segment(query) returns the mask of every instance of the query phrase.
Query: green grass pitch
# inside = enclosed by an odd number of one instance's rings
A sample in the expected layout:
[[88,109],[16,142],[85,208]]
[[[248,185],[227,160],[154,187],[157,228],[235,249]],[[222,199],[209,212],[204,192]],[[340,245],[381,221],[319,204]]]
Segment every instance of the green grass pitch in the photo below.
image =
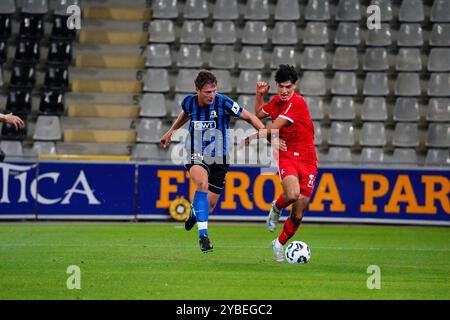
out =
[[[180,223],[0,223],[0,299],[221,299],[450,299],[450,228],[433,227],[317,225],[304,224],[292,240],[303,240],[311,246],[312,258],[307,265],[293,265],[273,262],[270,244],[276,235],[268,232],[262,223],[246,224],[213,222],[208,226],[215,252],[206,254],[199,250],[196,228],[187,233]],[[81,270],[81,289],[67,290],[67,267],[76,264]],[[366,271],[369,265],[377,265],[381,272],[381,288],[369,290],[366,283],[371,274]]]

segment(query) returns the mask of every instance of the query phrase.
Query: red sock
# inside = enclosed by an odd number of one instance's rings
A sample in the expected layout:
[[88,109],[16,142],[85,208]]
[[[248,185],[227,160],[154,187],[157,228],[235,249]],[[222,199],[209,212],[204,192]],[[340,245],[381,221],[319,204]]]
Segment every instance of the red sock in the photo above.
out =
[[287,207],[287,205],[284,201],[282,196],[281,194],[277,200],[276,199],[275,205],[277,208],[281,210],[282,209],[286,207]]
[[300,226],[300,224],[299,224],[296,226],[294,226],[290,217],[288,218],[287,218],[284,224],[283,229],[278,238],[278,241],[283,245],[295,234]]

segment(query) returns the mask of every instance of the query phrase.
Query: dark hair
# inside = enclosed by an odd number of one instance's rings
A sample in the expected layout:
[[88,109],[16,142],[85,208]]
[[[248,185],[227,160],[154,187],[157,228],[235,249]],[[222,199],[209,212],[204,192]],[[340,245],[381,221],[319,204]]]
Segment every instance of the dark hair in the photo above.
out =
[[194,82],[195,82],[196,89],[197,88],[201,90],[206,84],[213,84],[217,85],[217,80],[214,74],[207,70],[200,70]]
[[282,83],[290,80],[293,84],[295,84],[298,78],[298,76],[297,72],[293,66],[285,64],[281,64],[276,72],[275,77],[275,81],[278,83]]

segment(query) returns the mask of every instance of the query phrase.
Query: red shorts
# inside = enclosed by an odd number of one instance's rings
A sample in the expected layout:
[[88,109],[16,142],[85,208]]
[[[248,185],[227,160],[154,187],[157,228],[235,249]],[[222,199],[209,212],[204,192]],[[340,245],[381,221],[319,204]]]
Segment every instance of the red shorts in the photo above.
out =
[[284,157],[279,159],[279,175],[281,180],[290,175],[292,175],[298,178],[300,186],[300,194],[301,194],[311,199],[312,192],[314,188],[317,171],[317,164],[312,163]]

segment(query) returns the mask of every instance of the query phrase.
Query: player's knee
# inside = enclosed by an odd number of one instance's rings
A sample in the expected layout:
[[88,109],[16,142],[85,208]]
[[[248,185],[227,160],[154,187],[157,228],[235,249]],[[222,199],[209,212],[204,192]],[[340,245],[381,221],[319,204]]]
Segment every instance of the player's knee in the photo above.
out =
[[207,192],[208,190],[208,182],[206,181],[200,181],[196,183],[196,190],[204,192]]
[[287,202],[291,203],[295,202],[299,199],[300,193],[299,191],[294,191],[296,190],[287,192],[286,193]]

